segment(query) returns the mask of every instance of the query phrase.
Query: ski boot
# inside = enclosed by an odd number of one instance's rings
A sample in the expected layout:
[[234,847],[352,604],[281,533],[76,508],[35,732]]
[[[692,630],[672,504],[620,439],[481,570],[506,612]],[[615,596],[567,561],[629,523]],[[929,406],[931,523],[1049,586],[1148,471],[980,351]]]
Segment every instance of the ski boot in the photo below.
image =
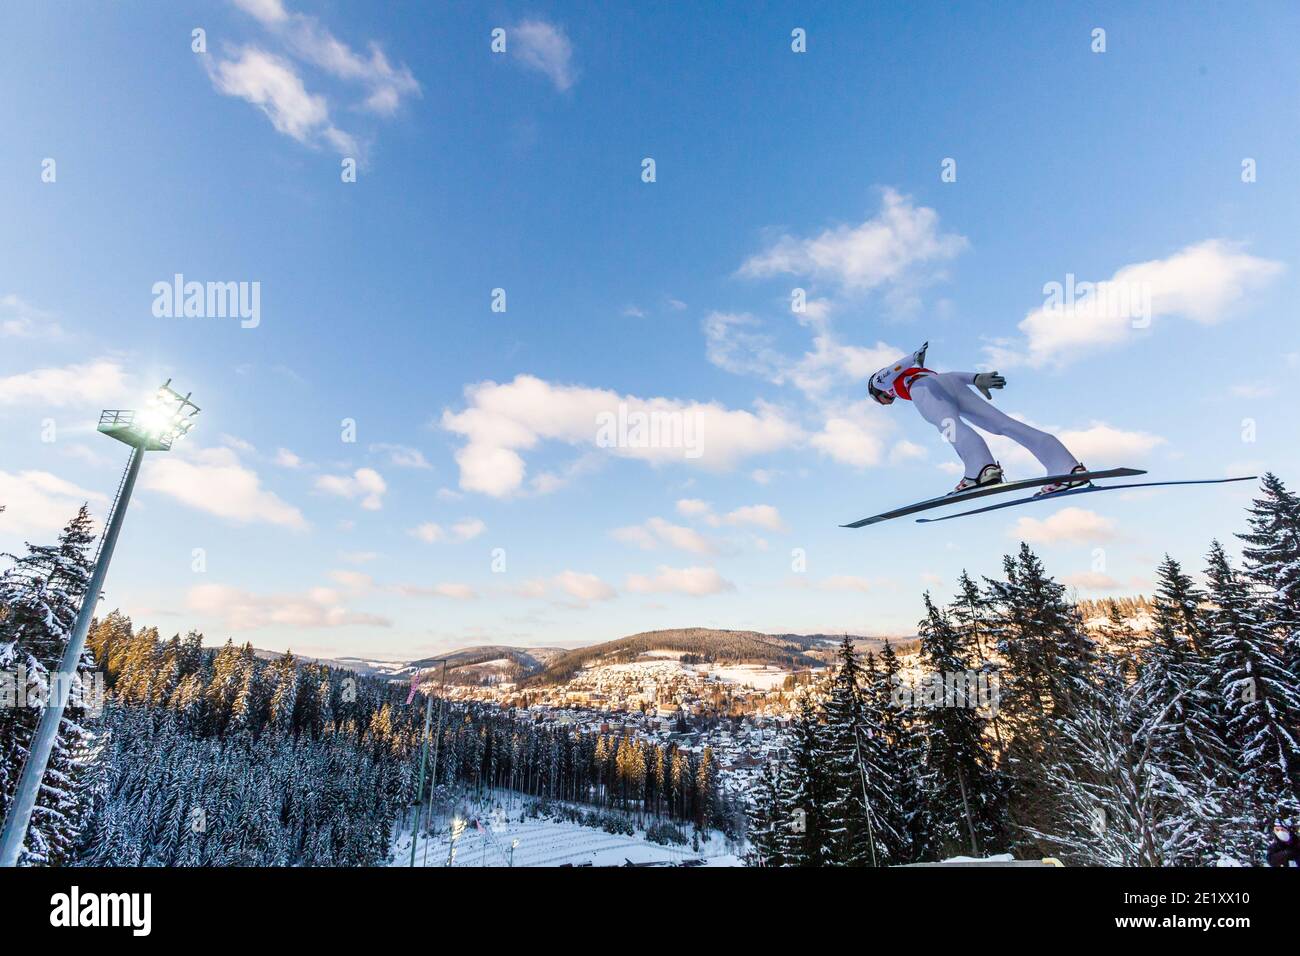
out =
[[[1040,497],[1079,487],[1091,485],[1091,480],[1066,480],[1054,482],[1043,486],[1034,496]],[[1071,470],[1071,475],[1088,472],[1086,466],[1080,463]]]
[[975,479],[964,477],[949,495],[958,495],[975,488],[1002,483],[1004,479],[1000,464],[995,462],[984,466]]

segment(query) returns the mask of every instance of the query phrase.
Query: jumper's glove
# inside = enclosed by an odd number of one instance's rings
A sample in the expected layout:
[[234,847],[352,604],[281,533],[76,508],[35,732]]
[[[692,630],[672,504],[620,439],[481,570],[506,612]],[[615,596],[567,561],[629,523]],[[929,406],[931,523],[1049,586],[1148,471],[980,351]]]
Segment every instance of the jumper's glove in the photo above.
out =
[[983,395],[988,400],[992,401],[992,395],[990,389],[1003,389],[1006,384],[1006,379],[997,372],[981,372],[974,376],[973,384]]

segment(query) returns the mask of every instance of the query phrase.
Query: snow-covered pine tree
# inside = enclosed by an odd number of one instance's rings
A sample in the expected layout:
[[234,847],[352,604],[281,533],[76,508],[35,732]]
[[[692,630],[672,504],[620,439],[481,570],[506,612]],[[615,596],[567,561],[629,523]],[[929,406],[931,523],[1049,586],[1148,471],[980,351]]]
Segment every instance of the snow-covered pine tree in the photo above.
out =
[[1054,807],[1042,788],[1044,764],[1051,759],[1046,750],[1055,739],[1058,721],[1068,716],[1071,700],[1084,700],[1095,681],[1097,661],[1095,645],[1086,632],[1075,606],[1065,599],[1065,587],[1051,578],[1028,545],[1022,542],[1017,556],[1004,557],[1004,581],[988,580],[987,599],[998,616],[994,627],[998,650],[1004,662],[1000,692],[1000,712],[1009,738],[1006,742],[1006,767],[1011,779],[1011,814],[1014,824],[1032,830],[1049,830]]
[[789,761],[782,775],[781,804],[785,827],[780,836],[779,846],[784,865],[797,867],[826,865],[832,860],[833,848],[823,815],[828,799],[829,786],[826,770],[820,759],[821,750],[819,721],[810,698],[806,693],[798,702],[799,709],[794,721]]
[[[1237,535],[1247,544],[1242,549],[1244,570],[1251,581],[1264,592],[1262,597],[1266,625],[1272,629],[1280,646],[1283,665],[1291,676],[1293,686],[1300,687],[1300,497],[1288,490],[1276,475],[1268,472],[1261,481],[1263,496],[1254,500],[1247,514],[1251,532]],[[1300,715],[1294,715],[1293,728]]]
[[1223,711],[1205,650],[1206,642],[1201,607],[1205,597],[1177,562],[1167,554],[1157,572],[1157,586],[1152,605],[1153,624],[1150,642],[1142,654],[1134,707],[1143,720],[1151,719],[1169,707],[1169,715],[1153,729],[1152,745],[1155,759],[1177,777],[1187,781],[1226,775],[1227,754],[1223,740]]
[[[25,673],[20,690],[46,698],[52,678],[71,681],[75,675],[59,675],[59,667],[92,572],[89,554],[95,539],[92,520],[84,504],[61,532],[55,545],[30,545],[24,556],[5,555],[15,563],[0,575],[0,669],[15,674],[20,667]],[[21,862],[34,865],[58,865],[71,861],[89,805],[87,751],[89,732],[83,724],[87,716],[74,684],[30,822]],[[28,705],[0,707],[0,818],[7,813],[41,714],[41,707]],[[76,677],[88,689],[94,662],[88,652],[82,656]]]
[[1213,669],[1221,706],[1225,708],[1225,742],[1256,813],[1257,831],[1262,833],[1274,816],[1292,816],[1300,810],[1296,784],[1300,761],[1300,747],[1292,721],[1300,711],[1300,695],[1284,667],[1276,636],[1267,619],[1266,603],[1231,566],[1220,542],[1214,541],[1209,554],[1207,576],[1211,606],[1206,615]]
[[783,768],[780,761],[768,761],[764,766],[748,812],[748,837],[750,848],[745,858],[748,865],[762,867],[778,867],[784,865],[781,846],[786,821],[782,811],[781,796]]
[[868,692],[865,696],[863,747],[869,767],[868,784],[879,865],[894,865],[924,860],[929,852],[922,785],[922,775],[925,758],[925,741],[919,725],[919,708],[903,706],[895,693],[902,685],[901,664],[891,642],[886,640],[880,654],[880,668],[868,667]]
[[[1001,667],[996,658],[996,623],[989,597],[982,592],[974,580],[963,570],[959,578],[957,595],[949,606],[950,620],[961,647],[968,649],[968,656],[974,660],[982,678],[988,683],[997,682],[1000,689]],[[995,708],[989,722],[994,744],[999,755],[1004,751],[1006,744],[1000,707]]]
[[1024,828],[1043,850],[1074,865],[1135,867],[1212,863],[1221,847],[1214,847],[1208,837],[1220,828],[1228,832],[1250,832],[1235,804],[1232,793],[1211,778],[1178,779],[1160,760],[1152,742],[1167,736],[1172,703],[1155,713],[1144,713],[1140,687],[1129,683],[1116,662],[1100,666],[1098,682],[1069,693],[1069,704],[1054,721],[1055,735],[1040,764],[1041,793],[1053,810]]
[[934,853],[942,857],[967,853],[977,856],[995,851],[1001,838],[1003,802],[999,778],[989,749],[975,676],[979,674],[972,650],[947,613],[935,606],[927,592],[924,597],[926,615],[919,624],[920,658],[925,670],[922,681],[933,681],[960,692],[960,699],[929,701],[918,713],[927,745],[922,784],[928,842]]
[[828,864],[848,866],[870,865],[872,835],[869,831],[865,802],[865,772],[859,740],[863,730],[863,711],[860,685],[861,671],[852,642],[846,634],[839,649],[839,662],[824,709],[826,724],[820,736],[819,758],[827,775],[827,802],[823,810],[823,818],[830,845]]

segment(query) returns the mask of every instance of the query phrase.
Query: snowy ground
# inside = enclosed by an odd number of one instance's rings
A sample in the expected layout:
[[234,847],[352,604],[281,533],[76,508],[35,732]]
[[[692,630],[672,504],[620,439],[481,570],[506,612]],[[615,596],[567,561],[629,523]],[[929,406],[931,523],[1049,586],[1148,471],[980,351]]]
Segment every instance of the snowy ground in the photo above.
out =
[[[740,866],[742,861],[729,851],[723,838],[715,833],[696,853],[691,846],[665,846],[647,841],[639,829],[634,835],[611,834],[599,829],[548,819],[520,819],[520,810],[514,809],[498,815],[496,825],[491,824],[491,810],[480,818],[481,827],[466,826],[456,843],[453,866],[511,866],[511,845],[518,841],[513,850],[513,865],[520,867],[556,867],[564,865],[623,866],[628,863],[678,867],[686,861],[700,860],[706,866]],[[432,839],[420,838],[416,854],[416,866],[447,866],[450,848],[449,826],[444,824]],[[411,848],[409,829],[394,841],[391,866],[409,866]]]

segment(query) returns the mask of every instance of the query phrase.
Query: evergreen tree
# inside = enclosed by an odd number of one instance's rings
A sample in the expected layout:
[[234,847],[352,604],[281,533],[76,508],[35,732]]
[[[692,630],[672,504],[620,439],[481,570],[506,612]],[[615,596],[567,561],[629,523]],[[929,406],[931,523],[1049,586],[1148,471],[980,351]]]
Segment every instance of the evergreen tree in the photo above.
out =
[[1243,549],[1243,565],[1248,578],[1261,590],[1265,625],[1272,630],[1281,650],[1283,665],[1291,676],[1292,686],[1300,686],[1300,497],[1288,490],[1276,475],[1268,472],[1262,480],[1262,497],[1254,499],[1248,514],[1249,532],[1237,535],[1247,544]]
[[1223,735],[1239,777],[1255,807],[1261,832],[1273,815],[1290,816],[1300,810],[1296,786],[1300,755],[1292,718],[1300,712],[1300,696],[1284,666],[1273,630],[1268,626],[1266,605],[1229,563],[1220,542],[1213,542],[1206,569],[1211,605],[1206,618],[1218,695],[1226,716]]
[[869,832],[865,794],[865,776],[860,741],[863,725],[863,710],[860,686],[861,670],[850,638],[846,635],[841,643],[838,666],[825,707],[825,727],[821,735],[819,758],[827,776],[827,802],[823,809],[823,818],[830,846],[827,862],[839,865],[859,866],[870,865],[872,836]]
[[[71,861],[88,807],[88,734],[83,696],[92,688],[93,659],[89,651],[83,654],[75,674],[60,674],[61,662],[92,573],[90,554],[95,538],[89,510],[83,505],[52,545],[29,545],[24,556],[5,555],[15,563],[0,576],[0,671],[8,671],[12,686],[4,692],[16,698],[0,708],[0,818],[8,813],[44,704],[52,694],[54,681],[71,681],[71,693],[33,811],[21,861],[30,864],[59,865]],[[18,706],[20,695],[28,697],[25,706]]]
[[1151,639],[1143,654],[1134,706],[1137,715],[1148,721],[1169,708],[1167,716],[1154,727],[1151,743],[1155,759],[1183,780],[1224,776],[1227,753],[1223,740],[1223,710],[1205,651],[1207,643],[1201,605],[1205,598],[1175,560],[1166,555],[1159,569],[1157,588],[1152,606],[1153,622]]
[[783,835],[786,831],[788,822],[782,804],[783,767],[779,761],[770,761],[765,764],[748,812],[748,834],[750,849],[745,859],[748,865],[763,867],[777,867],[785,865],[782,849]]
[[827,772],[820,758],[819,724],[812,701],[807,694],[799,699],[799,709],[794,722],[790,759],[782,775],[781,804],[786,825],[779,842],[780,854],[786,866],[824,866],[833,860],[834,844],[823,814],[828,801],[829,783]]
[[999,653],[1005,663],[1002,674],[1000,711],[1010,738],[1006,741],[1005,766],[1010,778],[1010,822],[1027,832],[1051,830],[1055,807],[1042,786],[1045,767],[1060,760],[1048,750],[1057,744],[1059,723],[1068,717],[1071,702],[1085,700],[1096,679],[1096,652],[1076,609],[1065,598],[1065,588],[1047,574],[1040,560],[1024,542],[1017,555],[1004,557],[1004,581],[989,580],[987,599],[998,618],[994,628]]
[[945,690],[944,699],[927,701],[921,712],[927,746],[923,786],[929,844],[942,856],[969,853],[976,856],[991,852],[1000,839],[1003,805],[1000,783],[985,741],[985,723],[978,708],[984,703],[996,707],[996,700],[982,701],[971,647],[948,615],[934,605],[928,593],[924,597],[926,616],[920,623],[920,659],[927,673],[922,678]]

